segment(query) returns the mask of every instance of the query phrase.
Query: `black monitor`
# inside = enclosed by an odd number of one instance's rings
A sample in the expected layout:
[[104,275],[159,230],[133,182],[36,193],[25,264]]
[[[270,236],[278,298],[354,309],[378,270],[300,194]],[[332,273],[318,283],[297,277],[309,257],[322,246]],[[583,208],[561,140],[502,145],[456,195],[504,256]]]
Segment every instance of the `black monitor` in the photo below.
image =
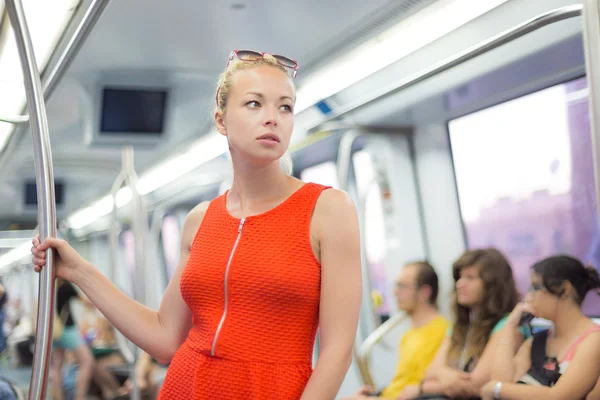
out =
[[163,134],[167,99],[168,95],[166,90],[157,90],[142,88],[132,88],[104,87],[102,94],[101,110],[99,119],[100,125],[99,129],[101,135],[150,135],[159,136]]
[[[37,200],[37,188],[35,180],[27,180],[24,184],[24,203],[26,207],[33,207],[38,205]],[[64,182],[59,180],[55,180],[55,191],[54,189],[56,206],[58,208],[64,204],[65,186]]]

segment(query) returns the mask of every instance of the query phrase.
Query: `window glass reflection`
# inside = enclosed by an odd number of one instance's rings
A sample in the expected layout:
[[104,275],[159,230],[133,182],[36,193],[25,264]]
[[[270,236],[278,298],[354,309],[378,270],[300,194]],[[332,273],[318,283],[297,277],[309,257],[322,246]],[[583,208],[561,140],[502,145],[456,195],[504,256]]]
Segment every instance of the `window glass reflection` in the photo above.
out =
[[[596,209],[588,102],[588,91],[585,77],[564,84],[558,85],[448,122],[462,215],[469,247],[495,246],[511,259],[520,291],[524,294],[528,284],[530,266],[539,259],[557,253],[568,253],[600,268],[600,241]],[[600,300],[596,294],[589,293],[583,309],[588,315],[600,316]]]

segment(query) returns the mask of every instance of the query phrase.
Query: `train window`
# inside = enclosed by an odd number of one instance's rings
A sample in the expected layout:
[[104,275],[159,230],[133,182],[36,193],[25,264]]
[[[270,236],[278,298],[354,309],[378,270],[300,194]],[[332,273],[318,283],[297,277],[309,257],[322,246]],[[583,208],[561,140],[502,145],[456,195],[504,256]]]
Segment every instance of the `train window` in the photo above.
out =
[[[506,254],[512,263],[519,290],[524,294],[528,285],[530,266],[540,258],[559,253],[567,253],[600,268],[600,239],[594,187],[593,164],[586,78],[580,78],[450,121],[449,131],[462,216],[469,247],[495,246]],[[600,316],[600,298],[591,292],[582,308],[587,315]]]
[[179,255],[179,225],[176,216],[172,215],[166,215],[163,220],[161,231],[161,237],[162,253],[164,258],[167,276],[169,282],[177,267]]
[[353,164],[354,174],[361,204],[358,210],[363,210],[365,237],[365,252],[369,266],[370,281],[375,310],[383,322],[389,317],[390,309],[389,287],[385,265],[386,255],[384,217],[382,205],[380,188],[377,181],[374,166],[370,155],[367,151],[361,150],[353,153]]
[[326,162],[309,167],[301,171],[300,175],[300,179],[305,182],[312,182],[333,187],[334,188],[339,188],[339,184],[338,179],[336,165],[333,161]]

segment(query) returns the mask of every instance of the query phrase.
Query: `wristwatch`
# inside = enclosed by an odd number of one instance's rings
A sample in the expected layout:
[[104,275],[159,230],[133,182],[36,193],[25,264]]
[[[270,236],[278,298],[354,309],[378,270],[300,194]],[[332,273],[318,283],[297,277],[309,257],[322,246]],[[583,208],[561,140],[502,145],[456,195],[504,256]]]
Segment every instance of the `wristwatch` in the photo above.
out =
[[501,396],[502,382],[497,382],[494,387],[493,395],[493,399],[501,399]]

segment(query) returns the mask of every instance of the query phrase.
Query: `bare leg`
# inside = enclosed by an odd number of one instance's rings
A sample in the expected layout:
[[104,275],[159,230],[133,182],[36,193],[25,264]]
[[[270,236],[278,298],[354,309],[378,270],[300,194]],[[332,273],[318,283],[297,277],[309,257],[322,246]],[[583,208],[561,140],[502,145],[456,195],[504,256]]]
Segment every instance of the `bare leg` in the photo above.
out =
[[85,400],[90,384],[94,367],[94,359],[87,345],[82,345],[72,351],[79,366],[78,374],[76,384],[76,400]]
[[53,400],[63,400],[64,398],[62,387],[63,382],[62,375],[62,369],[64,361],[65,355],[65,350],[60,348],[54,348],[52,352],[51,364],[49,373],[51,382],[51,387]]
[[111,398],[120,393],[121,387],[118,380],[115,376],[109,369],[112,366],[123,364],[125,362],[120,355],[115,353],[97,360],[94,370],[94,380],[100,388],[104,399]]

